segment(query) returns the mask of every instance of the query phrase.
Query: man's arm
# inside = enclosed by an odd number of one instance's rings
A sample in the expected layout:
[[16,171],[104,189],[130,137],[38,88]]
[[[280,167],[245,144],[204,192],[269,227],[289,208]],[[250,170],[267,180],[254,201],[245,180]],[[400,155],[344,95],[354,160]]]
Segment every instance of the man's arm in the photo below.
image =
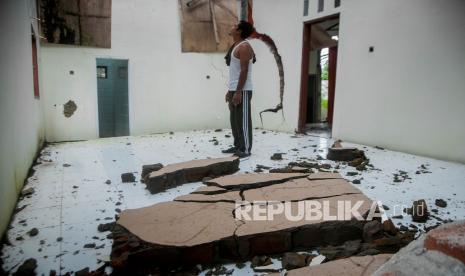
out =
[[249,44],[245,43],[239,47],[237,51],[238,51],[241,69],[239,78],[238,85],[234,94],[233,101],[234,104],[240,104],[242,99],[242,90],[244,86],[247,79],[249,64],[250,60],[251,60],[253,55],[252,50]]

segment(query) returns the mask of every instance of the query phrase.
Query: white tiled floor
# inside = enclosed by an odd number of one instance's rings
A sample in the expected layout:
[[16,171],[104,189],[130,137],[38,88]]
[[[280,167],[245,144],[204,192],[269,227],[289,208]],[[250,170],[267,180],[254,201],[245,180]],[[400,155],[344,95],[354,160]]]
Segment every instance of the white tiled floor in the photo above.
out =
[[[34,187],[35,191],[33,195],[18,202],[18,206],[28,206],[16,215],[7,234],[12,245],[3,247],[4,270],[13,272],[26,259],[32,257],[38,260],[38,273],[47,275],[52,269],[62,274],[88,267],[92,270],[100,266],[100,260],[108,259],[112,241],[105,238],[108,233],[98,233],[97,224],[112,221],[117,209],[136,208],[171,200],[181,194],[187,194],[199,187],[202,183],[190,183],[152,196],[141,182],[133,184],[121,183],[120,174],[126,172],[135,172],[138,181],[142,164],[161,163],[165,164],[203,158],[225,156],[219,152],[231,142],[229,129],[221,132],[207,131],[198,131],[170,134],[104,139],[71,143],[52,144],[43,150],[40,164],[35,166],[36,172],[29,180],[26,188]],[[361,185],[355,185],[373,199],[380,200],[392,209],[388,211],[392,214],[394,205],[410,206],[413,200],[425,199],[431,208],[439,209],[438,217],[456,220],[465,218],[465,165],[426,158],[368,147],[357,146],[364,149],[371,162],[378,170],[366,171],[357,176],[345,176],[353,168],[341,165],[339,170],[348,180],[363,178]],[[280,167],[304,157],[315,160],[318,154],[324,157],[332,140],[314,136],[299,136],[283,133],[255,130],[253,156],[240,162],[241,172],[252,172],[257,164],[273,167]],[[407,171],[411,179],[400,183],[393,182],[393,174],[399,170]],[[436,198],[442,198],[448,202],[447,208],[438,208],[433,205]],[[285,153],[283,161],[271,161],[270,156],[277,151]],[[414,174],[423,163],[432,173]],[[30,238],[27,232],[33,227],[39,228],[39,235]],[[240,269],[235,268],[235,274],[241,275],[250,272],[250,266]],[[409,217],[394,221],[408,226],[411,222]],[[87,249],[82,246],[94,242],[99,249]],[[216,147],[211,141],[215,137],[220,141]],[[434,225],[437,221],[433,218],[425,225]],[[323,160],[318,162],[335,164],[335,162]],[[106,184],[105,180],[111,180],[111,184]],[[57,237],[62,237],[62,241],[57,241]],[[24,240],[15,240],[20,236]]]

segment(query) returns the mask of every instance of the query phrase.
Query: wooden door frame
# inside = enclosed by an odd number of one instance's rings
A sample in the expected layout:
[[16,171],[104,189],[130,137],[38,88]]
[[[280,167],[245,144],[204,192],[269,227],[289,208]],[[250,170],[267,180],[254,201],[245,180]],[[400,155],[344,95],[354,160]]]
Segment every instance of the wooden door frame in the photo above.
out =
[[336,81],[336,74],[338,46],[329,47],[328,60],[328,112],[327,121],[329,125],[332,125],[333,121],[334,105],[335,91]]
[[38,56],[37,43],[37,39],[34,30],[31,25],[31,38],[32,58],[32,62],[33,82],[34,99],[38,99],[40,98],[39,79]]
[[311,26],[314,24],[320,23],[327,20],[336,19],[340,18],[340,13],[327,16],[313,20],[304,22],[303,27],[302,51],[301,72],[300,98],[299,107],[298,128],[298,132],[302,133],[305,132],[306,113],[308,108],[307,104],[308,90],[308,70],[310,58],[310,48],[311,30]]

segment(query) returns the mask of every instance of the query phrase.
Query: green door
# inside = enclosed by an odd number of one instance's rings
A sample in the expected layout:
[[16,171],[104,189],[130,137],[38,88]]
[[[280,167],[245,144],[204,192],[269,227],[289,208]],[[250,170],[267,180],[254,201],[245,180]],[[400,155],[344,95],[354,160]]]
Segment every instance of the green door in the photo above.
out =
[[106,137],[125,136],[129,135],[128,79],[128,60],[108,59],[103,59],[97,58],[97,78],[98,100],[99,132],[99,137]]

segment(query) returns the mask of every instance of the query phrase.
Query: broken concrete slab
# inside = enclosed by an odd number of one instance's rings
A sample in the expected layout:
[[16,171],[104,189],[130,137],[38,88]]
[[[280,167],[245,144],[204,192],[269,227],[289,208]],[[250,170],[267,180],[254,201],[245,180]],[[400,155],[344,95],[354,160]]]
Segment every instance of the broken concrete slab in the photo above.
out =
[[303,178],[309,175],[308,174],[298,173],[249,173],[247,174],[229,175],[217,178],[211,180],[206,182],[205,184],[219,187],[230,190],[242,190],[262,187],[284,182],[292,179]]
[[[203,264],[217,262],[221,260],[238,260],[254,256],[286,252],[299,248],[309,248],[326,244],[339,244],[349,240],[362,239],[364,221],[355,221],[351,215],[347,220],[338,221],[334,218],[324,222],[321,218],[290,220],[283,214],[276,215],[273,220],[240,220],[235,218],[236,200],[247,199],[247,194],[255,195],[257,200],[267,200],[290,201],[292,210],[305,203],[302,199],[310,197],[322,205],[328,204],[329,215],[336,216],[338,202],[343,201],[354,203],[362,201],[359,211],[362,215],[370,209],[372,201],[338,175],[330,175],[337,178],[311,180],[306,178],[307,174],[271,174],[265,175],[257,174],[252,176],[243,175],[227,176],[213,179],[218,186],[208,186],[216,189],[202,188],[191,194],[179,197],[172,202],[159,203],[149,207],[122,212],[113,233],[112,265],[117,268],[137,268],[151,266],[165,266],[182,263]],[[153,259],[161,259],[155,263]],[[220,182],[224,187],[219,187]]]
[[[303,218],[294,220],[289,220],[284,212],[273,216],[273,220],[246,220],[236,231],[236,235],[239,237],[250,238],[256,235],[264,235],[266,233],[286,232],[291,230],[295,230],[295,236],[299,238],[294,240],[294,244],[301,244],[300,238],[304,239],[302,247],[308,247],[307,239],[311,237],[304,237],[308,229],[305,227],[302,229],[297,229],[303,226],[308,226],[310,229],[312,225],[318,225],[325,222],[322,218],[318,219],[314,218],[307,220]],[[346,201],[354,204],[360,200],[361,204],[358,210],[362,216],[370,210],[372,203],[372,201],[362,194],[350,194],[348,195],[340,195],[325,197],[307,201],[297,201],[289,203],[293,216],[297,217],[298,213],[297,210],[299,206],[305,205],[306,202],[313,204],[315,203],[327,206],[327,211],[330,216],[337,216],[337,207],[338,201]],[[321,237],[331,232],[328,229],[327,233],[322,233],[318,234],[314,233],[310,242],[316,242],[312,239],[320,237],[321,241],[325,240]],[[335,222],[334,227],[337,228],[337,223],[340,223],[341,225],[350,224],[350,219],[343,221],[336,221],[336,218],[335,218],[329,222]],[[355,232],[358,234],[353,239],[361,238],[363,223],[357,225],[361,228]],[[321,244],[318,242],[313,244],[313,246]]]
[[165,190],[174,187],[187,183],[200,181],[207,176],[220,176],[234,173],[239,170],[239,157],[228,157],[224,158],[194,160],[180,163],[170,164],[157,171],[148,174],[144,180],[148,190],[152,193],[157,193]]
[[236,221],[233,216],[234,204],[226,203],[204,203],[182,202],[175,201],[156,204],[145,208],[126,210],[121,213],[117,223],[144,241],[152,244],[170,246],[179,246],[183,247],[199,245],[209,243],[232,236],[237,227],[240,222]]
[[353,257],[342,259],[337,260],[325,263],[315,266],[306,267],[298,269],[288,271],[286,275],[288,276],[311,275],[355,275],[370,275],[391,258],[392,254],[379,254],[381,255],[369,256],[357,257]]
[[310,180],[307,178],[300,178],[277,184],[256,189],[247,190],[243,192],[244,198],[247,201],[295,201],[326,198],[334,196],[354,194],[361,194],[360,190],[349,184],[343,179],[328,179]]

